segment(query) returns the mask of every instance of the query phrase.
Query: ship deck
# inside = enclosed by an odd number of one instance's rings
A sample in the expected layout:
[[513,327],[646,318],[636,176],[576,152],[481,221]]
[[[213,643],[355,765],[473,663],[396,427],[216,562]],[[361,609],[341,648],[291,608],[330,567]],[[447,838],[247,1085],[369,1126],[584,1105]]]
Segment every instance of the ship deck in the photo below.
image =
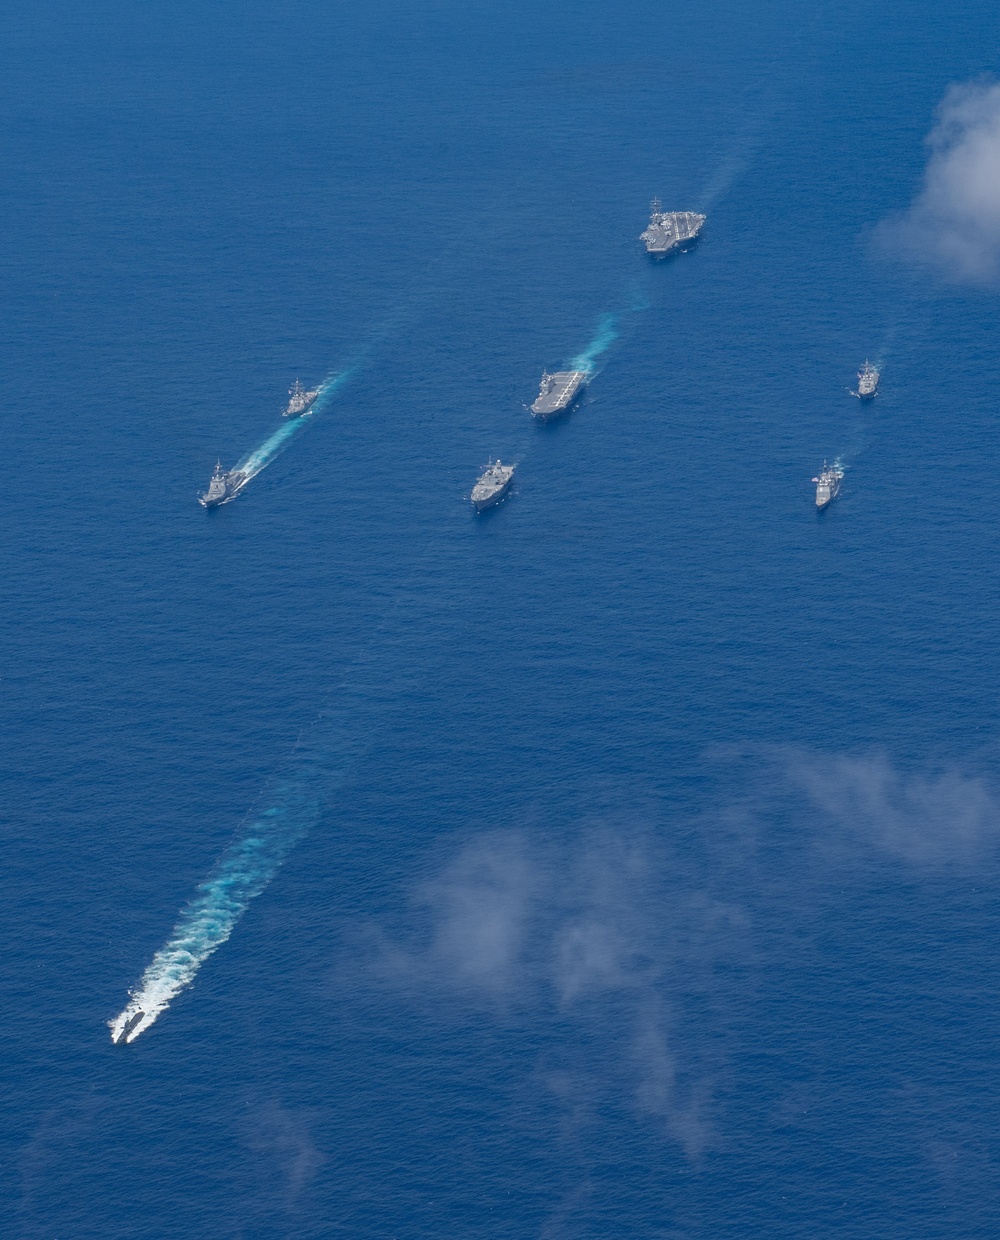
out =
[[558,372],[550,376],[553,381],[551,389],[543,395],[541,393],[532,406],[532,410],[537,413],[556,412],[566,407],[572,400],[586,379],[586,372],[580,371]]

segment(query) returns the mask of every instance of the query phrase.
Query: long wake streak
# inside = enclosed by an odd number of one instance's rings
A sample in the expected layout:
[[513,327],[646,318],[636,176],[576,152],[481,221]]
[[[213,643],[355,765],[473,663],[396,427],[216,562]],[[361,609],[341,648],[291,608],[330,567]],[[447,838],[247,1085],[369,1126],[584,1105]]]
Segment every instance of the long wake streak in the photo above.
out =
[[[358,727],[357,704],[379,696],[366,684],[361,695],[344,710],[325,711],[299,742],[287,767],[262,802],[263,808],[252,811],[181,912],[167,941],[154,955],[124,1008],[109,1024],[113,1042],[131,1042],[151,1026],[181,992],[192,984],[200,967],[230,936],[247,907],[268,885],[293,850],[318,822],[329,797],[353,768],[368,743],[370,728]],[[344,699],[352,699],[349,687],[343,688]]]
[[601,318],[596,334],[585,350],[573,358],[569,365],[571,369],[585,372],[589,375],[593,374],[598,360],[618,338],[617,323],[619,315],[615,313],[606,313]]
[[320,794],[300,776],[278,788],[270,806],[252,817],[242,833],[227,847],[207,877],[199,885],[192,901],[182,912],[167,942],[157,951],[123,1011],[110,1023],[113,1041],[131,1042],[150,1027],[181,991],[191,984],[202,963],[225,942],[248,905],[269,883],[289,853],[316,822],[320,812]]
[[310,422],[315,414],[321,412],[330,398],[352,376],[353,368],[327,379],[320,387],[320,393],[311,409],[304,415],[287,420],[260,445],[241,460],[235,468],[250,480],[268,466]]

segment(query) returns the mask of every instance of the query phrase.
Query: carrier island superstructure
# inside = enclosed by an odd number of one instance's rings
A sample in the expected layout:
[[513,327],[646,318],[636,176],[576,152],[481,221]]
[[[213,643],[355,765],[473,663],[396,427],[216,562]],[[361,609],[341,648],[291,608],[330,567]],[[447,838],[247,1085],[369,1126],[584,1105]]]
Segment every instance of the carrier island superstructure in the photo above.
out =
[[651,255],[661,257],[683,248],[686,244],[698,238],[707,216],[692,212],[663,212],[659,198],[653,198],[651,205],[651,213],[649,225],[641,235],[641,239],[645,244],[647,252]]

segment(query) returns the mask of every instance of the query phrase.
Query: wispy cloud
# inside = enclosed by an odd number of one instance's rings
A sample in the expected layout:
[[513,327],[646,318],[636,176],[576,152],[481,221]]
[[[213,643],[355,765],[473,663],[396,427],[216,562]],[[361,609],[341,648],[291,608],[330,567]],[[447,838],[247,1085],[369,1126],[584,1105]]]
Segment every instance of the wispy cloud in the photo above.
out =
[[939,107],[936,124],[927,140],[930,152],[921,190],[906,214],[886,222],[882,230],[882,241],[911,259],[934,267],[949,280],[991,286],[1000,283],[1000,83],[981,80],[951,86]]
[[902,772],[883,753],[853,757],[816,758],[798,755],[789,762],[788,770],[793,782],[806,790],[823,819],[815,826],[820,839],[827,840],[831,828],[839,841],[850,844],[863,841],[904,862],[921,866],[950,867],[980,863],[996,851],[1000,835],[1000,800],[985,779],[953,769],[931,774]]
[[740,912],[693,887],[666,850],[647,835],[600,829],[564,845],[541,845],[519,832],[495,834],[473,840],[415,893],[409,933],[390,941],[380,937],[375,966],[384,979],[441,1010],[441,1004],[471,1005],[502,1020],[574,1028],[592,1050],[590,1061],[574,1058],[573,1076],[582,1070],[611,1084],[617,1096],[630,1089],[635,1109],[653,1119],[694,1158],[711,1142],[711,1068],[690,1050],[685,1006],[722,959],[743,953],[744,929]]
[[310,1129],[311,1114],[303,1110],[290,1110],[274,1100],[255,1108],[248,1120],[247,1144],[260,1155],[262,1172],[258,1184],[259,1191],[277,1188],[283,1198],[284,1209],[291,1210],[295,1208],[302,1193],[312,1181],[325,1159],[312,1140]]

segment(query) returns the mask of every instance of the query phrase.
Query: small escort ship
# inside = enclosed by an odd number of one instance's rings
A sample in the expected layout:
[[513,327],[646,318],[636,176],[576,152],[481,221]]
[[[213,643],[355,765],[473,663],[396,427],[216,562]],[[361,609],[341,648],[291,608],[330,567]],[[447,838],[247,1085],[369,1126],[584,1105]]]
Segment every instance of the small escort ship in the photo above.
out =
[[511,487],[516,467],[512,465],[503,465],[499,459],[494,463],[489,464],[477,481],[471,493],[471,500],[477,511],[482,511],[501,502]]
[[659,258],[681,249],[689,242],[696,240],[706,220],[706,216],[692,212],[663,212],[659,198],[653,198],[651,205],[651,213],[649,225],[640,238],[645,244],[648,253]]
[[283,417],[297,417],[302,415],[314,404],[320,393],[320,389],[307,391],[297,378],[289,392],[289,403],[283,413]]
[[589,373],[583,369],[550,373],[543,372],[539,394],[531,407],[531,412],[544,421],[569,408],[581,393],[589,377]]
[[878,388],[880,373],[867,359],[858,373],[858,389],[855,395],[860,399],[870,399],[874,397]]
[[249,475],[238,469],[223,472],[220,461],[217,465],[210,481],[208,489],[205,494],[198,497],[199,503],[206,508],[212,508],[228,502],[236,497],[249,480]]
[[812,482],[816,484],[816,506],[818,510],[824,509],[839,493],[841,483],[844,476],[844,470],[836,463],[830,467],[825,461],[819,477],[813,477]]

